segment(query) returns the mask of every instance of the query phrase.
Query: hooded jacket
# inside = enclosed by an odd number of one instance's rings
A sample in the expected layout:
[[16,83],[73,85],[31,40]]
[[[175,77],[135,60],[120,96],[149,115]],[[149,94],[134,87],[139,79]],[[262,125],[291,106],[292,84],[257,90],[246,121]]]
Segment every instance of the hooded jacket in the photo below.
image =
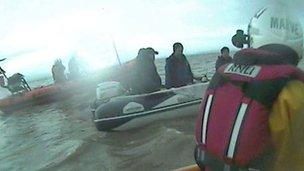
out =
[[185,86],[193,83],[193,74],[189,63],[185,56],[186,55],[183,55],[179,57],[174,56],[174,54],[171,55],[171,56],[166,59],[165,73],[165,77],[166,81],[165,82],[166,88],[177,87]]

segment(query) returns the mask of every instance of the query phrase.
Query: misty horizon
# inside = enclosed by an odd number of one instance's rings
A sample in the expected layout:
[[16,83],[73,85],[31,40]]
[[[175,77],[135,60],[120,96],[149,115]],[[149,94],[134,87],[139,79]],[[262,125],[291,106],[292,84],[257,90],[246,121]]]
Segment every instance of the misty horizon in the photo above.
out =
[[[153,47],[161,53],[157,57],[168,57],[172,51],[172,43],[177,42],[183,42],[185,49],[185,54],[198,54],[216,52],[223,46],[227,46],[233,50],[237,50],[231,44],[231,38],[237,29],[247,30],[247,26],[251,17],[260,9],[270,2],[263,0],[252,2],[248,0],[240,2],[236,0],[227,2],[218,0],[214,1],[209,0],[203,1],[196,0],[186,1],[176,0],[160,1],[140,0],[124,1],[120,0],[115,2],[91,0],[92,1],[72,0],[63,1],[55,0],[40,1],[36,0],[30,1],[18,1],[0,0],[0,24],[4,27],[0,27],[0,58],[8,58],[0,65],[7,71],[8,75],[19,72],[30,78],[34,76],[50,74],[51,67],[55,59],[61,58],[66,65],[71,56],[79,57],[90,69],[95,70],[117,64],[116,54],[112,44],[114,40],[121,61],[125,62],[136,57],[139,48],[146,47]],[[289,1],[289,5],[302,16],[301,6],[303,7],[304,3],[299,0]]]

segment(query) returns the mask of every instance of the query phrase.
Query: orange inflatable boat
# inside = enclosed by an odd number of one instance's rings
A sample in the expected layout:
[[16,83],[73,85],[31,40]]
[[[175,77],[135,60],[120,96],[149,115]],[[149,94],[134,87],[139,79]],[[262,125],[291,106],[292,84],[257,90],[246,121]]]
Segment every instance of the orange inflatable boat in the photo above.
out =
[[53,102],[62,100],[67,98],[70,97],[78,91],[74,90],[79,90],[81,87],[81,83],[70,82],[64,84],[58,85],[53,85],[42,87],[36,88],[28,92],[25,92],[21,94],[12,95],[0,100],[0,110],[5,113],[9,113],[23,109],[29,107],[37,105],[47,104]]

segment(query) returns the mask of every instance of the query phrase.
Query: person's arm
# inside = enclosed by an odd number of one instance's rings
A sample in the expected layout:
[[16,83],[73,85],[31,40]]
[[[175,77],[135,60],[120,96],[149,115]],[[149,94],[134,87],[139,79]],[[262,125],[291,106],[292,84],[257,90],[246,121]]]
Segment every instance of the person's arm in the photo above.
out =
[[304,111],[304,83],[299,81],[292,81],[282,90],[272,108],[269,118],[269,124],[272,137],[275,147],[277,154],[277,159],[275,163],[274,170],[304,170]]
[[233,59],[230,55],[229,57],[229,63],[232,63],[233,61]]
[[54,81],[56,81],[55,76],[54,67],[53,65],[51,72],[52,71],[53,82]]
[[172,80],[173,82],[172,75],[172,71],[173,73],[172,68],[172,64],[168,61],[166,61],[165,70],[165,84],[166,88],[169,88],[173,87],[173,84]]
[[185,62],[188,69],[189,74],[193,79],[194,77],[194,76],[192,72],[190,64],[185,55],[183,55],[183,58]]
[[153,75],[152,78],[153,76],[153,80],[155,80],[155,84],[158,84],[156,86],[160,89],[162,84],[161,79],[157,71],[157,69],[153,61],[152,69],[153,73],[152,71]]
[[222,61],[220,57],[218,57],[218,59],[216,61],[215,67],[216,71],[222,64]]
[[201,81],[202,79],[202,77],[195,77],[192,71],[191,66],[185,55],[184,54],[184,59],[187,67],[188,69],[189,74],[192,79],[192,84],[194,79],[195,80]]

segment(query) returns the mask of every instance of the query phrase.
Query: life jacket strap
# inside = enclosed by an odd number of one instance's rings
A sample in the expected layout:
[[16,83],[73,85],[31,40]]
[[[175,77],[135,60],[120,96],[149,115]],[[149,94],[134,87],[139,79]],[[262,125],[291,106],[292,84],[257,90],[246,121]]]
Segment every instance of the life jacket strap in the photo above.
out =
[[[269,163],[265,164],[261,164],[260,162],[253,162],[253,163],[243,167],[237,166],[233,164],[226,162],[201,149],[199,145],[195,149],[194,154],[195,160],[198,166],[203,170],[205,170],[205,168],[209,168],[211,170],[233,171],[260,171],[265,170],[265,166],[269,167]],[[260,161],[263,159],[258,159],[256,160]],[[268,157],[270,156],[268,155],[267,155]]]

